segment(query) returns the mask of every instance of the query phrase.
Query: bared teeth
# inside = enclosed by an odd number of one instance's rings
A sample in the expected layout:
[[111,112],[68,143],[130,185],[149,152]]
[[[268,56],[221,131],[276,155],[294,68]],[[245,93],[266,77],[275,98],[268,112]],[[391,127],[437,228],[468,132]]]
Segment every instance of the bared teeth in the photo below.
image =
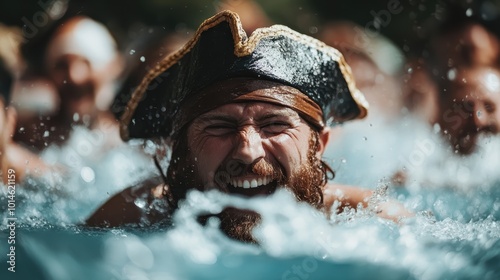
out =
[[248,180],[244,180],[243,184],[243,188],[250,188],[250,182]]
[[250,188],[255,188],[259,185],[258,184],[256,179],[252,179],[254,180],[251,180],[250,184]]
[[269,177],[261,177],[256,179],[246,180],[230,179],[229,182],[233,187],[244,188],[246,189],[251,188],[256,188],[261,186],[266,185],[271,182],[271,178]]

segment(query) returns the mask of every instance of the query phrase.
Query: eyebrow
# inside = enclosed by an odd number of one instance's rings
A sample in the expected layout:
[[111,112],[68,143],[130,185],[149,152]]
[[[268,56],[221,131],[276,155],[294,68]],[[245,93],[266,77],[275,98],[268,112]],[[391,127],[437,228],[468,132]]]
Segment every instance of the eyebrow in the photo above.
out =
[[[208,121],[220,121],[232,123],[237,123],[238,121],[234,116],[223,114],[219,114],[215,113],[213,114],[207,114],[199,117],[199,120],[207,122]],[[256,119],[257,122],[261,122],[272,118],[281,117],[298,117],[300,116],[296,113],[292,111],[286,110],[281,110],[279,111],[266,114],[257,118]]]
[[283,117],[298,117],[298,114],[294,114],[294,112],[286,111],[285,110],[283,111],[275,112],[267,114],[264,115],[256,119],[256,121],[261,122],[269,119]]

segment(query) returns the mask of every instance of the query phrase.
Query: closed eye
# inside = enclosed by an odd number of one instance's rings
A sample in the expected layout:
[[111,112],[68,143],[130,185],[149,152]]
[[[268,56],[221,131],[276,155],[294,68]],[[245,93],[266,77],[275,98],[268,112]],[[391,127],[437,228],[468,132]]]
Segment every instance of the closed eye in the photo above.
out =
[[491,102],[485,102],[484,106],[486,111],[489,113],[493,113],[497,110],[496,109],[495,105]]
[[274,134],[278,134],[283,132],[291,127],[291,126],[289,123],[285,122],[271,122],[269,123],[263,124],[261,127],[261,131],[265,132],[263,133]]

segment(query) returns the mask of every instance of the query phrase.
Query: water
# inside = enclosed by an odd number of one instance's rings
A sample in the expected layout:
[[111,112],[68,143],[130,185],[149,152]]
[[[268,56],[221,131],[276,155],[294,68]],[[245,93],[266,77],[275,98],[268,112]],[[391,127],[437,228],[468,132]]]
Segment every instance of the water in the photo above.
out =
[[[369,208],[325,215],[304,204],[296,203],[287,191],[279,191],[270,197],[247,200],[214,192],[205,193],[191,192],[174,217],[174,227],[104,229],[89,229],[79,226],[89,212],[105,198],[100,191],[84,191],[84,185],[89,189],[106,186],[118,176],[124,182],[141,177],[127,168],[117,170],[112,163],[115,156],[123,155],[123,149],[101,161],[99,168],[85,161],[81,164],[95,171],[95,180],[89,183],[79,174],[69,178],[80,183],[80,191],[37,191],[33,187],[17,190],[16,273],[7,272],[7,243],[9,231],[3,207],[0,239],[2,268],[0,279],[329,279],[333,278],[352,279],[500,279],[500,181],[491,164],[498,164],[486,152],[477,158],[460,159],[460,168],[468,168],[470,172],[458,178],[453,173],[454,168],[440,169],[441,177],[430,174],[438,162],[457,162],[436,143],[431,153],[428,145],[418,145],[418,139],[432,139],[433,132],[411,126],[412,134],[406,133],[406,139],[398,133],[405,124],[391,128],[379,122],[369,125],[361,124],[343,132],[346,140],[333,143],[326,156],[338,171],[337,182],[356,184],[371,188],[389,184],[388,196],[399,200],[418,215],[399,224],[378,218]],[[218,230],[218,221],[211,218],[204,227],[195,220],[201,213],[215,213],[229,205],[255,210],[262,213],[262,224],[253,232],[261,246],[240,243],[229,239]],[[391,174],[400,169],[401,163],[406,163],[406,188],[390,183]],[[411,153],[419,150],[426,156],[421,160],[408,164]],[[496,140],[485,140],[484,151],[494,151]],[[370,128],[385,132],[384,137],[369,132]],[[115,170],[119,175],[101,176]],[[115,191],[121,186],[113,186],[106,191]],[[485,162],[482,169],[478,159]],[[134,159],[129,153],[125,158]],[[6,205],[5,198],[0,203]]]

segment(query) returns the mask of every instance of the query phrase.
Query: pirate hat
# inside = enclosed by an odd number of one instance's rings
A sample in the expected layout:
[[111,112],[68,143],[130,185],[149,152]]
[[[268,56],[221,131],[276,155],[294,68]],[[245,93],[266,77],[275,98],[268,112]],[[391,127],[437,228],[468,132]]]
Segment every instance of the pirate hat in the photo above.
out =
[[[301,92],[320,110],[324,123],[340,123],[351,119],[362,118],[367,114],[368,105],[362,93],[356,88],[351,71],[340,52],[311,37],[296,32],[282,25],[275,25],[268,28],[256,29],[249,38],[243,30],[238,15],[230,11],[223,11],[203,22],[191,40],[181,49],[163,59],[156,67],[148,73],[130,97],[119,95],[115,101],[114,108],[122,108],[120,131],[122,139],[137,138],[167,137],[173,135],[183,124],[179,119],[180,112],[208,87],[218,82],[230,79],[246,78],[269,81],[291,87]],[[213,102],[210,104],[198,104],[196,114],[199,115],[221,105]]]

